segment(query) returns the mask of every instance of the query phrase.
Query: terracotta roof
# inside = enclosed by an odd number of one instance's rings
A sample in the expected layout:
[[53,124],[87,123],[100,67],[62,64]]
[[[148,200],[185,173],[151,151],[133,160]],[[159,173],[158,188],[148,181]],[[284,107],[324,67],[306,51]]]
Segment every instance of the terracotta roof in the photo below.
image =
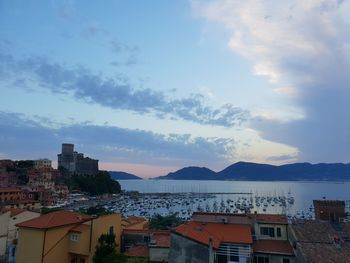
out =
[[154,233],[152,236],[152,240],[154,240],[156,244],[155,243],[155,247],[169,248],[170,246],[170,232],[168,231],[166,232],[158,233]]
[[249,224],[250,226],[252,219],[245,214],[236,213],[234,214],[224,213],[218,213],[198,212],[194,212],[191,219],[193,221],[203,222],[214,223],[223,223],[225,222],[231,224]]
[[288,219],[286,215],[270,214],[250,214],[251,217],[255,218],[258,222],[265,223],[269,223],[284,224],[288,224]]
[[43,229],[47,229],[62,226],[76,224],[81,223],[90,219],[91,219],[91,217],[86,215],[79,214],[69,211],[57,211],[26,221],[18,224],[15,226],[22,227],[30,228]]
[[133,257],[139,257],[148,258],[149,256],[149,250],[147,246],[148,245],[136,245],[138,246],[133,246],[128,249],[125,253],[126,256]]
[[124,227],[125,228],[132,228],[137,225],[142,225],[142,228],[147,228],[147,227],[149,223],[147,219],[143,217],[132,216],[128,216],[130,217],[123,219],[122,224]]
[[80,224],[76,226],[69,230],[70,232],[74,232],[81,233],[85,231],[90,229],[90,226],[85,224]]
[[257,240],[253,242],[253,252],[256,253],[265,253],[274,254],[289,255],[293,255],[293,249],[289,242],[288,241],[272,240]]
[[174,232],[183,236],[191,239],[205,245],[209,245],[209,239],[211,239],[213,243],[212,244],[215,249],[219,248],[221,242],[231,243],[248,244],[252,244],[251,225],[230,224],[216,223],[203,223],[192,221],[190,221],[183,224],[176,228]]
[[22,190],[23,189],[17,188],[0,188],[0,192],[21,192]]

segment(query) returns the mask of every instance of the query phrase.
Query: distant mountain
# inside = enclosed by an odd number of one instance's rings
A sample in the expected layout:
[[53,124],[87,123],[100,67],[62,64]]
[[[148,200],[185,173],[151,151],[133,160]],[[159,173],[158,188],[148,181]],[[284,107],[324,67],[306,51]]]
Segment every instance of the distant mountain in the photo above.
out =
[[190,180],[228,180],[275,181],[350,181],[350,164],[336,163],[321,163],[317,164],[303,163],[297,163],[277,166],[268,164],[264,164],[245,162],[238,162],[229,166],[223,170],[217,173],[205,167],[188,167],[158,178],[159,179]]
[[114,179],[117,180],[134,180],[136,179],[141,180],[142,178],[132,174],[124,172],[118,171],[109,171],[110,176]]
[[187,167],[179,170],[175,172],[167,174],[166,176],[159,177],[156,179],[167,179],[184,180],[188,179],[193,180],[217,180],[215,172],[207,168],[203,167]]

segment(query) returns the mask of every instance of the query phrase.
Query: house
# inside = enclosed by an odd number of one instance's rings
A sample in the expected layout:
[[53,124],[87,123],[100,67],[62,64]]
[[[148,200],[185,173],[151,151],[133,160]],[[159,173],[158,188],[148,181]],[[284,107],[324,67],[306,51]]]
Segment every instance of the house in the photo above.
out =
[[0,222],[1,226],[0,235],[0,256],[5,256],[6,248],[11,244],[18,238],[18,229],[16,226],[16,224],[35,218],[40,216],[39,213],[19,208],[4,208],[0,210]]
[[251,257],[253,240],[250,225],[244,224],[235,224],[189,221],[176,228],[171,234],[171,247],[169,255],[169,262],[172,263],[182,262],[201,263],[213,263],[215,259],[217,263],[238,262],[247,262]]
[[21,208],[29,210],[33,210],[41,208],[41,204],[35,197],[35,196],[37,192],[27,187],[8,187],[4,188],[0,188],[0,204],[2,207],[9,208]]
[[136,229],[138,230],[147,229],[149,225],[149,221],[146,218],[138,216],[130,216],[126,218],[123,218],[122,221],[122,225],[123,229]]
[[8,227],[10,219],[10,212],[8,211],[3,211],[5,212],[1,212],[0,217],[0,262],[5,259],[5,255],[7,246],[7,241]]
[[124,229],[122,236],[122,250],[124,254],[130,257],[134,257],[147,259],[150,262],[168,262],[169,251],[170,245],[170,231],[166,230],[159,230],[137,229]]
[[325,220],[334,222],[338,222],[340,218],[342,218],[346,216],[345,209],[345,202],[340,200],[313,200],[315,215],[315,219],[318,220]]
[[251,217],[253,224],[253,233],[254,237],[253,248],[253,255],[254,263],[292,263],[294,260],[294,254],[293,249],[289,241],[288,232],[288,221],[286,215],[264,214],[252,214],[248,216]]
[[350,256],[350,222],[343,222],[338,224],[334,224],[328,221],[320,220],[294,220],[290,226],[290,236],[295,252],[296,258],[296,262],[305,263],[309,262],[326,263],[344,263],[349,262]]
[[99,237],[103,234],[113,233],[116,237],[117,250],[120,251],[121,223],[121,214],[111,214],[98,217],[93,217],[68,211],[56,211],[16,225],[19,229],[17,252],[17,263],[91,263]]
[[294,262],[294,251],[288,239],[288,223],[286,215],[254,214],[232,214],[195,212],[191,220],[179,226],[171,234],[171,245],[169,257],[169,262],[174,263],[186,262],[197,263],[208,262],[229,263],[233,262],[280,263],[290,263]]

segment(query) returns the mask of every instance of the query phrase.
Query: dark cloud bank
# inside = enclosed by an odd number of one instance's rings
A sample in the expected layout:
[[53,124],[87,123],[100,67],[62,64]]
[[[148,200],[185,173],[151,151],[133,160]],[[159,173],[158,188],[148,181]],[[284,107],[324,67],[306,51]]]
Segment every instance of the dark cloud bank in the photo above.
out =
[[226,163],[227,159],[233,157],[234,141],[229,139],[194,137],[188,134],[172,134],[168,136],[141,130],[134,130],[108,126],[99,126],[87,124],[77,124],[55,128],[51,128],[36,121],[26,119],[22,114],[4,112],[0,112],[0,153],[6,154],[9,158],[32,158],[47,157],[56,159],[56,155],[60,150],[60,144],[63,142],[69,142],[77,144],[80,150],[89,154],[93,157],[106,162],[125,162],[150,164],[159,165],[188,165],[192,164],[201,165],[215,165],[218,163]]

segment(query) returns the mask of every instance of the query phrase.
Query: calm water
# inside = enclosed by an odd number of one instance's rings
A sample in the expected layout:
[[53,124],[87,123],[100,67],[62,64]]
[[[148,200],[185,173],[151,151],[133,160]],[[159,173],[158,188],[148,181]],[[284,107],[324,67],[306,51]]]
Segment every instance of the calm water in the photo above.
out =
[[[306,212],[310,211],[310,207],[313,199],[323,199],[321,198],[331,199],[350,200],[350,182],[285,182],[229,181],[208,181],[186,180],[119,180],[123,189],[128,191],[135,190],[144,193],[179,193],[187,192],[210,193],[217,193],[216,198],[218,201],[223,200],[239,198],[239,196],[244,196],[244,194],[225,194],[228,193],[251,193],[252,196],[268,196],[272,197],[279,196],[292,196],[295,200],[294,204],[288,207],[287,213],[294,214],[302,211]],[[282,212],[280,207],[269,207],[267,212],[278,213]],[[263,207],[254,207],[258,212],[262,212]]]

